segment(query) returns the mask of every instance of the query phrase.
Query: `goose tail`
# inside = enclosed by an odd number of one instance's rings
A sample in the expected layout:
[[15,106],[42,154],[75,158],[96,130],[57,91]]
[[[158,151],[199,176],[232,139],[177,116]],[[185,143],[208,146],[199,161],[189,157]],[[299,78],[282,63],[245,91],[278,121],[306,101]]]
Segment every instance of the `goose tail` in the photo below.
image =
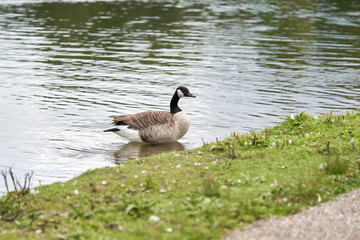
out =
[[118,128],[112,128],[110,129],[105,130],[102,132],[117,132],[121,130]]

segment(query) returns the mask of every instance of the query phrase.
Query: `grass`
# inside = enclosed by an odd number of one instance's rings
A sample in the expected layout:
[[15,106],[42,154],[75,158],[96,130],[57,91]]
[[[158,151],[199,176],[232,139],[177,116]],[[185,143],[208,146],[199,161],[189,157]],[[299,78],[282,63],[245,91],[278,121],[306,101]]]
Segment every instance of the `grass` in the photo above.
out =
[[359,150],[360,128],[360,114],[356,112],[339,115],[328,114],[320,117],[316,117],[303,113],[286,118],[284,122],[273,128],[241,135],[235,133],[227,139],[213,143],[206,143],[201,147],[196,149],[158,155],[129,162],[118,166],[91,170],[74,179],[64,183],[57,183],[32,189],[29,194],[10,193],[0,199],[0,239],[191,239],[217,239],[234,228],[238,228],[256,220],[274,215],[280,216],[295,213],[307,207],[321,203],[360,186],[360,154]]

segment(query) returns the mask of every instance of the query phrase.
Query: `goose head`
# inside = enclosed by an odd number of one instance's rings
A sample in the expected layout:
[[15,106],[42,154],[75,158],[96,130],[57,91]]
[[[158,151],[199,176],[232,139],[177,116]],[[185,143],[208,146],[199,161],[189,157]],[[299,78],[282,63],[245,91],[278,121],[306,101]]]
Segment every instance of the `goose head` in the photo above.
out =
[[197,98],[193,95],[192,95],[188,89],[188,88],[181,86],[179,86],[174,93],[174,94],[171,100],[170,105],[170,112],[173,114],[175,114],[181,111],[183,111],[178,107],[178,103],[180,99],[180,98],[185,97],[190,97]]
[[181,86],[177,88],[176,93],[177,91],[177,95],[179,98],[186,97],[191,97],[196,98],[196,96],[192,95],[188,89],[188,88]]

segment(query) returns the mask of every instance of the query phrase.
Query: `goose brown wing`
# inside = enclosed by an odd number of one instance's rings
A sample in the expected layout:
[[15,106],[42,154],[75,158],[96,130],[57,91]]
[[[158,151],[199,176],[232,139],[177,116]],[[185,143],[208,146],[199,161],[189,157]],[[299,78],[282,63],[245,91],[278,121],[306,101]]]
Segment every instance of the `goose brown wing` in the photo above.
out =
[[162,124],[170,125],[174,124],[174,117],[171,113],[164,111],[146,111],[148,112],[144,112],[136,114],[123,115],[113,116],[113,121],[114,125],[128,125],[132,128],[138,130],[144,129],[155,125],[164,125]]

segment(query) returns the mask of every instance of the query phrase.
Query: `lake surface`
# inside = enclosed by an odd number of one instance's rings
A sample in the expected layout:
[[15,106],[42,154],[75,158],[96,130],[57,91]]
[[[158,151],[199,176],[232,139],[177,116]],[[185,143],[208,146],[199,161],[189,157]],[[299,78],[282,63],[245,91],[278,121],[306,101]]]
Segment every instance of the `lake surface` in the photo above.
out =
[[[0,0],[0,169],[11,166],[19,177],[28,172],[35,171],[33,186],[67,180],[89,169],[114,165],[137,157],[201,146],[203,138],[207,142],[230,135],[233,131],[242,132],[259,129],[279,123],[287,115],[304,111],[315,114],[321,114],[330,111],[340,112],[360,108],[360,2],[348,0],[293,0],[192,1],[187,0],[141,1],[74,1]],[[110,127],[110,115],[133,113],[149,110],[168,110],[170,99],[176,87],[182,85],[187,86],[197,99],[181,99],[180,107],[188,113],[192,122],[189,132],[177,143],[158,146],[139,144],[130,144],[114,134],[101,132]],[[4,183],[0,179],[0,192],[4,190]]]

